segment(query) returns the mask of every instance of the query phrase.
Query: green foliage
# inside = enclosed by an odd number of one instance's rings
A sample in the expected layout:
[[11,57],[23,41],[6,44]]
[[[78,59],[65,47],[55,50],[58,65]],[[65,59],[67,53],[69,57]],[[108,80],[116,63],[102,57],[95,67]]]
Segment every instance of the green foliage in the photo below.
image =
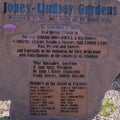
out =
[[0,118],[0,120],[10,120],[10,117],[2,117],[4,118]]
[[106,117],[110,116],[113,112],[115,112],[117,108],[110,100],[111,99],[106,98],[108,99],[105,99],[102,103],[101,112],[100,110],[100,115]]

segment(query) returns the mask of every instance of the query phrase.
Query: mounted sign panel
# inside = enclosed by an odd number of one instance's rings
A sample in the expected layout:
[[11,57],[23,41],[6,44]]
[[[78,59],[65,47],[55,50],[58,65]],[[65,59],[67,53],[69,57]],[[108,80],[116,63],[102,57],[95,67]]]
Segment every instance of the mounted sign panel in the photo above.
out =
[[120,2],[112,0],[107,1],[99,0],[66,0],[44,0],[2,0],[0,3],[0,98],[4,100],[10,99],[12,103],[10,112],[12,120],[62,120],[91,120],[100,110],[102,98],[103,98],[106,91],[112,87],[112,83],[115,77],[120,74],[120,25]]

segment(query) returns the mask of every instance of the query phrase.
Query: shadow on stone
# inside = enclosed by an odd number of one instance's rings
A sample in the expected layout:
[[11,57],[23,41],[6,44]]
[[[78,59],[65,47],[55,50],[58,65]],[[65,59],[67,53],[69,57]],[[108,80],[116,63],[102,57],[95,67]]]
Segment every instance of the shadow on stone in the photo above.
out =
[[115,90],[120,91],[120,75],[119,73],[113,82],[112,85],[113,90]]

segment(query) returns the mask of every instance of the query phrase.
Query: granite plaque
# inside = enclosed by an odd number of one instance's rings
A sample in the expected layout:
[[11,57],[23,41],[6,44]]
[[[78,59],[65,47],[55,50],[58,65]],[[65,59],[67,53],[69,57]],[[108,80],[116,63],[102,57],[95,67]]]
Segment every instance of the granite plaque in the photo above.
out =
[[0,98],[4,100],[12,100],[10,113],[12,120],[62,120],[91,120],[100,110],[102,99],[106,91],[112,88],[112,83],[118,74],[120,74],[120,26],[119,28],[120,20],[120,2],[113,0],[106,1],[100,0],[61,0],[15,0],[2,0],[0,3]]

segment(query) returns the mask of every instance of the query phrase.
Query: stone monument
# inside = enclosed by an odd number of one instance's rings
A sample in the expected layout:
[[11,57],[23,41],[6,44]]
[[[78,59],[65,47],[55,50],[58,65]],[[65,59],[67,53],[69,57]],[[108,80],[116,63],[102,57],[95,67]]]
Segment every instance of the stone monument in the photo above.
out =
[[107,1],[99,0],[24,0],[1,0],[0,3],[0,98],[3,100],[11,100],[11,107],[10,114],[12,120],[84,120],[91,120],[100,110],[102,98],[103,98],[106,91],[112,87],[112,83],[120,72],[120,26],[119,28],[120,20],[120,4],[118,1],[106,0]]

